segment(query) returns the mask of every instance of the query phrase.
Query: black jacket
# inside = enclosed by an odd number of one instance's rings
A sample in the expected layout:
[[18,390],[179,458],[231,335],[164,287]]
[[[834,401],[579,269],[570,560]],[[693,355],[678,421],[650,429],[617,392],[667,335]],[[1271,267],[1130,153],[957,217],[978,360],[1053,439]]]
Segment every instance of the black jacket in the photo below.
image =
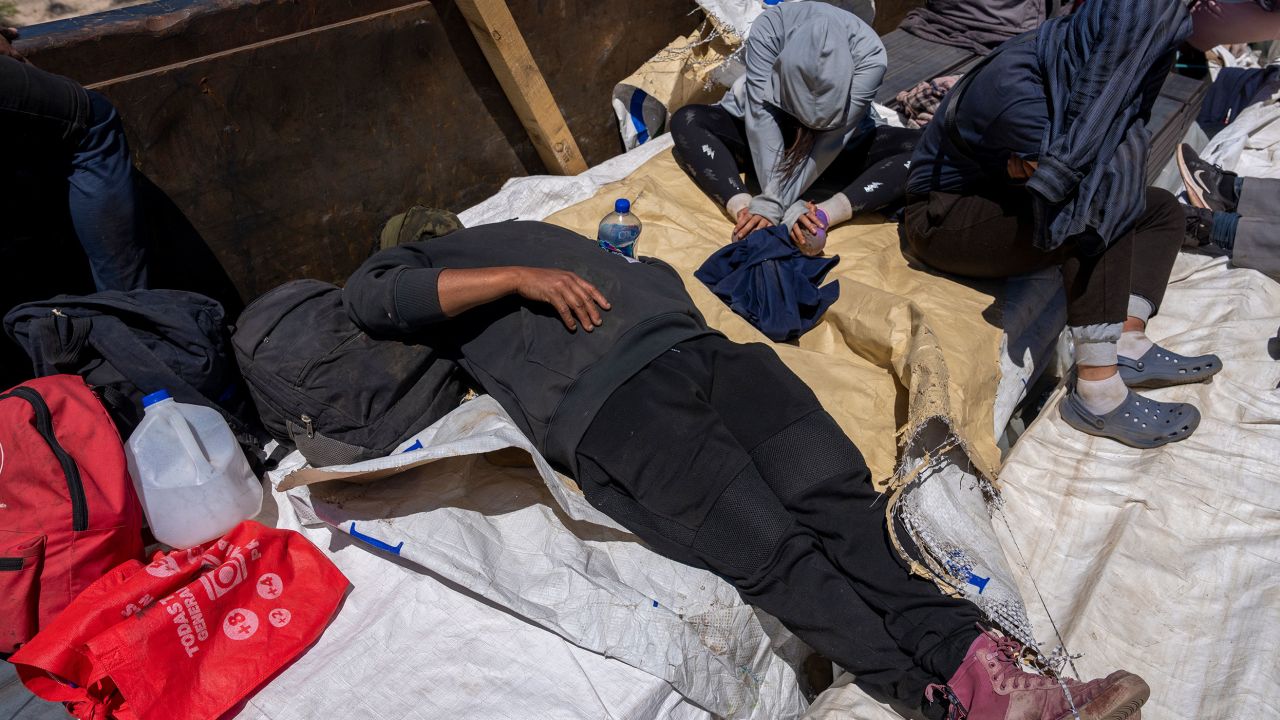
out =
[[[456,231],[446,236],[384,250],[373,256],[350,278],[344,292],[347,309],[353,320],[371,336],[423,342],[460,363],[489,395],[497,399],[546,458],[573,474],[576,470],[574,459],[578,442],[603,404],[618,386],[676,343],[716,332],[708,328],[673,268],[648,257],[637,263],[600,249],[596,243],[568,230],[541,222],[506,222]],[[602,312],[603,324],[592,332],[569,332],[551,306],[512,295],[448,319],[441,311],[437,285],[439,273],[446,268],[481,268],[524,265],[572,271],[597,287],[613,308]]]

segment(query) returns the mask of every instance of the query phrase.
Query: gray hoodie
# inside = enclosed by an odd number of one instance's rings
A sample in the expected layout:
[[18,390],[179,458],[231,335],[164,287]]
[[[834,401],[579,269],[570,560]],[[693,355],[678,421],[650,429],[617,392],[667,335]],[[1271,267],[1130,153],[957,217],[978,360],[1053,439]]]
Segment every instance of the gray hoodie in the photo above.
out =
[[[829,165],[851,139],[874,126],[871,104],[887,67],[887,53],[874,29],[851,13],[821,2],[784,2],[761,13],[752,26],[745,50],[746,71],[721,102],[721,107],[745,122],[753,163],[763,191],[751,200],[749,211],[788,226],[807,209],[799,197]],[[778,119],[781,112],[819,133],[811,154],[790,176],[784,177],[778,171],[787,144]]]

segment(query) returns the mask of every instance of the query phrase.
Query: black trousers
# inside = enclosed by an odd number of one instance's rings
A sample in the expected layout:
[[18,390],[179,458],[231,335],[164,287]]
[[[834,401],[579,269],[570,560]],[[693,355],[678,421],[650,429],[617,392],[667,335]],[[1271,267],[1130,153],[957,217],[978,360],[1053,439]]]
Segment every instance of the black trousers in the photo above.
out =
[[970,278],[993,279],[1022,274],[1057,265],[1061,266],[1067,296],[1068,325],[1081,326],[1124,322],[1127,312],[1130,293],[1144,297],[1158,310],[1185,233],[1184,213],[1176,199],[1167,191],[1149,187],[1145,211],[1131,231],[1118,239],[1101,254],[1087,255],[1072,241],[1051,252],[1042,252],[1032,244],[1033,222],[1031,200],[1025,188],[1015,186],[976,194],[936,192],[909,201],[902,226],[906,241],[917,258],[936,270]]
[[[804,194],[805,199],[819,202],[841,191],[848,199],[854,213],[877,211],[901,202],[904,197],[912,153],[922,130],[888,127],[878,127],[852,141]],[[700,188],[722,207],[734,196],[748,191],[739,178],[743,168],[753,168],[744,122],[716,105],[691,105],[677,110],[671,121],[675,159]]]
[[579,479],[587,499],[667,557],[717,573],[736,586],[744,599],[778,618],[810,646],[856,675],[859,684],[881,697],[919,709],[926,684],[949,680],[978,633],[979,610],[970,602],[945,596],[931,583],[910,575],[888,542],[883,500],[873,488],[864,458],[810,391],[766,345],[740,345],[715,335],[682,343],[652,362],[610,396],[578,447]]

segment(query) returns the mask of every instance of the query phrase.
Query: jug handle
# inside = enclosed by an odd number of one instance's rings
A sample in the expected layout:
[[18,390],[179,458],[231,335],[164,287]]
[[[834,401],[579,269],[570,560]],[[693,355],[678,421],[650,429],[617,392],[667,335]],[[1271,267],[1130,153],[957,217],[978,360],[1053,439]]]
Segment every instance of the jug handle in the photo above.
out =
[[208,465],[207,457],[196,441],[185,419],[180,420],[172,414],[166,414],[165,421],[174,429],[175,433],[188,456],[194,461]]

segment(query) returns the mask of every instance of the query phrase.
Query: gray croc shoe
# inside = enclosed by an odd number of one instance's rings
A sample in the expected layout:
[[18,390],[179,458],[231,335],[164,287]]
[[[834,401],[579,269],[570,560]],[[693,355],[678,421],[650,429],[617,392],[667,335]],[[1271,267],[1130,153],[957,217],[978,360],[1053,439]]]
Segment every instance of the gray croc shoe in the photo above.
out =
[[1125,401],[1115,410],[1101,416],[1090,413],[1072,387],[1059,406],[1060,415],[1067,424],[1089,435],[1113,439],[1127,446],[1143,449],[1158,447],[1188,438],[1198,426],[1201,413],[1188,403],[1166,403],[1153,400],[1130,391]]
[[1120,356],[1118,360],[1119,374],[1126,385],[1131,388],[1156,388],[1201,382],[1217,374],[1224,366],[1218,356],[1211,354],[1193,357],[1184,356],[1168,350],[1158,345],[1154,345],[1142,357],[1136,360]]

